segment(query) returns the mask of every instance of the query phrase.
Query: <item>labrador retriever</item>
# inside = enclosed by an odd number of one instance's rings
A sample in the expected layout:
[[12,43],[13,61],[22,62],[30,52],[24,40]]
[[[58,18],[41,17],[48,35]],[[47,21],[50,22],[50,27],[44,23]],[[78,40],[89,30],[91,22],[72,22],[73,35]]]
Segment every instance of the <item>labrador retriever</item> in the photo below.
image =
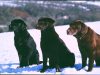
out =
[[14,37],[14,43],[18,53],[20,64],[19,68],[20,67],[23,67],[28,66],[34,64],[38,64],[42,61],[39,61],[39,54],[37,49],[36,48],[36,44],[32,37],[31,36],[28,32],[26,28],[27,26],[23,20],[19,19],[14,19],[13,21],[12,19],[10,26],[9,24],[9,29],[14,31],[15,36]]
[[36,27],[41,30],[41,43],[40,43],[42,51],[43,57],[43,67],[41,71],[42,72],[43,72],[48,68],[47,63],[47,59],[49,59],[49,67],[52,68],[56,68],[56,71],[60,72],[61,71],[60,68],[65,67],[69,67],[67,66],[71,67],[74,66],[75,60],[75,55],[69,51],[69,50],[66,46],[63,41],[59,36],[55,30],[54,25],[53,25],[55,21],[51,18],[43,17],[45,18],[40,18],[38,21],[38,23]]
[[88,66],[88,70],[86,71],[91,71],[93,67],[94,61],[95,60],[97,66],[100,66],[100,35],[98,34],[93,30],[89,27],[85,25],[85,23],[79,20],[77,20],[71,23],[69,29],[68,27],[67,33],[68,35],[72,35],[76,37],[78,42],[79,49],[81,54],[82,60],[82,68],[84,68],[85,67],[87,63],[86,64],[87,58],[89,58],[88,64],[89,62]]

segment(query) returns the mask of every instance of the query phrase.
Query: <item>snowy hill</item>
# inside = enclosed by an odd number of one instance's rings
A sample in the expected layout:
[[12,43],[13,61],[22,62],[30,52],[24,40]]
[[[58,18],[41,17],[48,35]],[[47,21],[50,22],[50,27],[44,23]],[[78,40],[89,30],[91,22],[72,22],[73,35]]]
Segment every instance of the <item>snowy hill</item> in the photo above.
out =
[[[14,73],[21,74],[42,74],[39,72],[42,67],[42,64],[38,65],[32,65],[28,67],[23,68],[19,68],[18,70],[17,66],[19,65],[19,61],[18,57],[17,52],[14,46],[14,42],[13,37],[14,39],[14,33],[12,32],[9,32],[5,33],[0,33],[0,73],[5,74],[16,74]],[[68,25],[65,26],[59,26],[55,27],[56,30],[59,35],[64,41],[66,44],[66,45],[70,50],[72,52],[75,54],[76,61],[75,63],[75,67],[71,68],[67,67],[62,69],[62,72],[58,73],[54,72],[57,70],[53,69],[49,69],[43,74],[100,74],[100,67],[94,67],[92,71],[93,72],[87,72],[83,69],[79,71],[75,70],[81,67],[81,58],[80,53],[78,48],[76,39],[72,36],[70,36],[66,34],[66,30],[68,29]],[[40,60],[42,60],[42,55],[40,47],[40,31],[38,30],[32,29],[30,30],[29,31],[29,32],[34,39],[37,45],[37,48],[40,54]],[[95,31],[100,34],[100,21],[96,21],[98,22],[91,22],[85,23],[89,26]],[[87,69],[87,67],[84,68]]]
[[[50,4],[54,3],[55,5],[59,5],[59,2],[58,4],[54,2],[46,1],[48,2],[43,3],[43,1],[31,1],[33,0],[27,1],[29,0],[23,1],[24,0],[20,1],[22,0],[19,1],[9,0],[0,0],[0,6],[5,5],[13,7],[22,6],[17,4],[19,3],[18,2],[20,3],[18,4],[23,3],[21,4],[30,3],[44,4]],[[68,2],[81,3],[92,4],[93,5],[100,6],[100,1],[72,1],[68,0],[70,1],[65,1]],[[62,6],[65,6],[69,4],[63,3],[62,2]],[[72,6],[73,6],[73,5],[72,4]]]

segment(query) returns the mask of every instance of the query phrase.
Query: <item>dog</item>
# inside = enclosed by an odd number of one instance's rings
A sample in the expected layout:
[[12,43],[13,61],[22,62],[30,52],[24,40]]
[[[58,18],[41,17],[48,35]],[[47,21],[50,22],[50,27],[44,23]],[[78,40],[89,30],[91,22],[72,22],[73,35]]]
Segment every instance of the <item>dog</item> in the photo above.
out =
[[37,49],[36,48],[36,44],[32,37],[31,36],[28,32],[26,28],[27,26],[23,20],[19,19],[14,19],[13,21],[12,19],[10,26],[9,24],[9,29],[14,31],[14,36],[15,34],[14,39],[14,44],[17,50],[19,58],[20,64],[19,68],[20,67],[24,67],[34,64],[39,64],[43,62],[41,61],[39,61],[39,54]]
[[89,65],[88,66],[88,70],[85,71],[92,71],[94,61],[95,59],[96,65],[96,66],[100,66],[100,35],[98,34],[89,27],[84,24],[85,23],[80,20],[77,20],[71,23],[69,29],[68,27],[67,33],[68,35],[72,35],[76,37],[78,42],[79,49],[81,54],[82,60],[82,68],[81,69],[85,67],[87,63],[86,64],[87,58],[89,59],[88,63]]
[[[43,69],[42,67],[41,72],[44,72],[47,68],[56,68],[56,73],[57,71],[59,72],[61,71],[60,68],[66,67],[70,66],[68,67],[73,67],[75,62],[75,55],[69,51],[69,50],[64,43],[62,39],[61,40],[58,34],[57,34],[54,28],[54,25],[53,25],[55,21],[51,18],[45,17],[39,19],[37,24],[36,27],[37,29],[41,30],[41,42],[40,42],[43,58]],[[47,63],[47,59],[49,59],[49,67],[48,67]]]

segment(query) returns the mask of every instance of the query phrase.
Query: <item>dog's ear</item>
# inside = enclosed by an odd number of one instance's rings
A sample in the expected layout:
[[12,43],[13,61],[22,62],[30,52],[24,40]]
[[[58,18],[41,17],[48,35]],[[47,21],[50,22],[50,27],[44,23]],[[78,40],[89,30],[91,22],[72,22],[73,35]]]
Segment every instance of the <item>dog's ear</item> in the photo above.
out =
[[77,29],[82,29],[80,28],[85,27],[84,21],[83,23],[81,20],[76,20],[69,25],[71,26],[75,26],[79,28]]
[[83,22],[80,20],[76,20],[76,22],[75,20],[76,24],[83,26],[85,25],[84,22]]
[[24,21],[20,21],[22,22],[19,22],[19,26],[23,29],[26,29],[27,26]]
[[80,20],[75,21],[77,22],[80,27],[81,25],[80,29],[81,27],[81,33],[83,34],[87,32],[88,28],[85,24],[85,23]]

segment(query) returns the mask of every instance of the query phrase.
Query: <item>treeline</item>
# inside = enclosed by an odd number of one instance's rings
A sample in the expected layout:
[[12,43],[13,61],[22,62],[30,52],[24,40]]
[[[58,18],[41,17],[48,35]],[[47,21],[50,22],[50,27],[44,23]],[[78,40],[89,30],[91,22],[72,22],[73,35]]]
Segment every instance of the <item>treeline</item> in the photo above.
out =
[[[32,2],[28,3],[22,3],[22,4],[20,3],[21,6],[15,7],[5,6],[7,5],[0,6],[0,25],[4,25],[8,26],[10,23],[12,19],[16,18],[20,18],[23,19],[27,24],[29,29],[30,28],[34,28],[35,25],[37,21],[40,17],[50,17],[56,20],[56,25],[64,25],[68,24],[72,21],[78,19],[80,19],[84,21],[96,21],[100,20],[100,7],[98,6],[88,4],[84,3],[86,4],[82,3],[78,3],[63,1],[44,1],[43,3],[39,3],[35,2],[31,3]],[[4,29],[0,30],[1,31]],[[19,4],[18,2],[17,4]]]

